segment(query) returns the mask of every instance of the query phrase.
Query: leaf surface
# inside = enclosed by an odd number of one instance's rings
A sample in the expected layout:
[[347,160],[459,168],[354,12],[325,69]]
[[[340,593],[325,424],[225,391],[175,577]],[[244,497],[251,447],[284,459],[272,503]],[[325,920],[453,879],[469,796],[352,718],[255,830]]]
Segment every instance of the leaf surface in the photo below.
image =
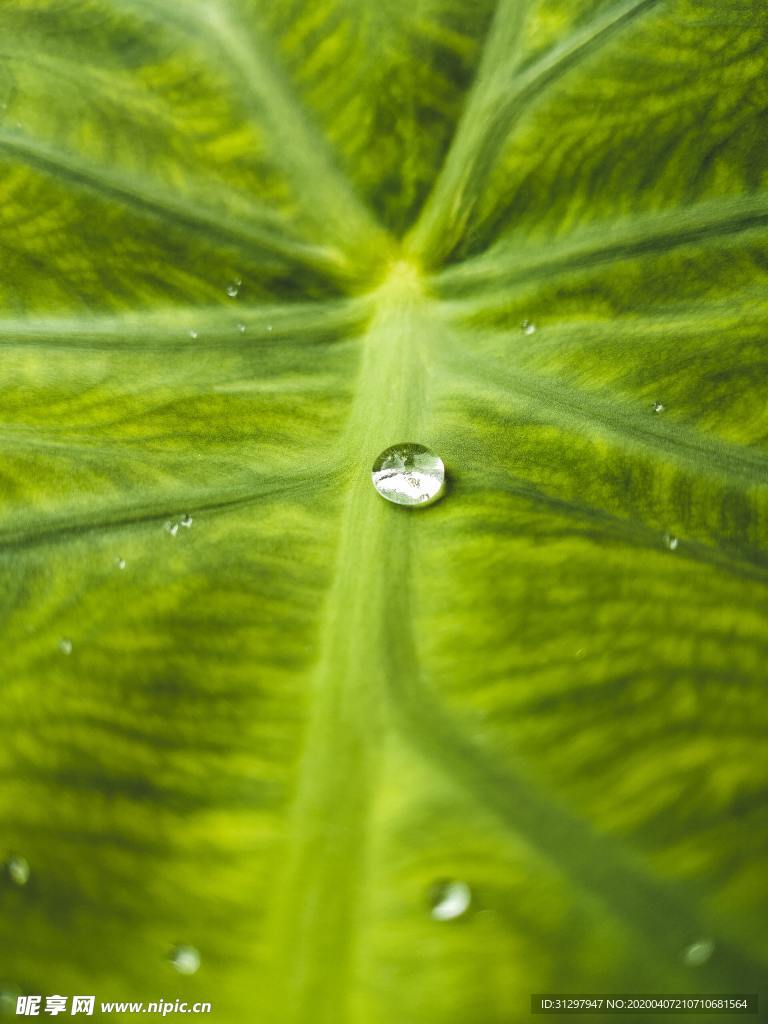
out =
[[[3,880],[3,992],[96,994],[97,1000],[209,1000],[221,1024],[256,1019],[276,1024],[510,1024],[528,1018],[531,992],[758,992],[766,975],[768,461],[765,346],[768,197],[764,3],[729,0],[477,0],[189,0],[20,0],[0,6],[0,573],[2,585],[3,847],[31,865],[26,885]],[[433,446],[448,466],[447,495],[427,511],[387,505],[371,488],[370,467],[380,450],[406,439]],[[430,904],[451,880],[467,884],[472,902],[455,920],[439,920]],[[200,971],[181,977],[167,959],[178,943],[200,950]]]

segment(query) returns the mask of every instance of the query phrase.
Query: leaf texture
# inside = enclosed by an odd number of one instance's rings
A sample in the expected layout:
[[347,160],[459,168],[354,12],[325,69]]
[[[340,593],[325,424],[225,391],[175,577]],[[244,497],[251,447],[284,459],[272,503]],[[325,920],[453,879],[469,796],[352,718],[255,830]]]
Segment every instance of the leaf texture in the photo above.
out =
[[[0,5],[0,570],[3,848],[31,865],[23,886],[6,867],[0,928],[3,1006],[24,993],[94,993],[98,1000],[209,1000],[220,1024],[516,1024],[529,1016],[531,992],[761,992],[766,998],[768,522],[766,7],[756,0],[384,0],[18,0]],[[371,486],[370,467],[380,450],[407,439],[432,446],[447,463],[447,494],[431,509],[413,512],[384,503]],[[450,879],[469,886],[470,906],[454,920],[437,920],[429,900]],[[201,968],[188,978],[174,971],[168,955],[181,942],[200,951]]]

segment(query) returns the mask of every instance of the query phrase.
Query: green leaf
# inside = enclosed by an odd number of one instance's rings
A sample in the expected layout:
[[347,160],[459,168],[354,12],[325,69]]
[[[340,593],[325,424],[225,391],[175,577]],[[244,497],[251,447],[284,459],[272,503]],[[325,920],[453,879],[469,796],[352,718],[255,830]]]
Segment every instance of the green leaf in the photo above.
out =
[[[16,0],[0,5],[0,577],[2,581],[2,844],[8,863],[2,885],[0,992],[13,1014],[15,993],[211,1003],[221,1024],[512,1024],[529,1018],[531,993],[758,993],[768,968],[767,776],[768,528],[766,39],[768,7],[755,0],[149,0]],[[370,466],[383,448],[408,440],[431,446],[446,461],[447,493],[433,508],[411,511],[384,502],[371,486]],[[200,970],[185,976],[168,960],[179,943],[199,951]]]

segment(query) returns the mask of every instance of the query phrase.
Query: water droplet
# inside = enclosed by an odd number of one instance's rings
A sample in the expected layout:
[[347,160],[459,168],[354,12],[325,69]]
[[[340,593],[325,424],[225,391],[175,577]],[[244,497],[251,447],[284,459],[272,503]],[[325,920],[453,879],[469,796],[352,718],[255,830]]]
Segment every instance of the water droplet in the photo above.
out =
[[267,332],[272,332],[273,330],[273,326],[272,324],[268,324],[266,328]]
[[699,940],[688,946],[684,952],[683,957],[684,963],[689,966],[696,967],[705,964],[711,957],[715,948],[715,941],[709,938]]
[[463,916],[469,909],[472,899],[471,889],[465,882],[456,880],[441,880],[432,886],[430,892],[430,914],[434,921],[451,921]]
[[176,537],[179,529],[179,524],[169,521],[165,521],[164,528],[172,537]]
[[12,855],[5,863],[5,870],[8,876],[13,883],[18,886],[23,886],[27,884],[30,876],[30,866],[27,860],[23,856],[17,855]]
[[676,536],[669,534],[664,534],[664,541],[665,545],[669,550],[673,551],[677,549],[679,544],[679,540]]
[[241,334],[246,332],[246,325],[243,323],[239,323],[238,326],[238,330]]
[[227,286],[226,290],[227,294],[230,298],[234,298],[238,296],[240,289],[242,285],[242,280],[238,278],[233,281]]
[[185,528],[191,528],[193,521],[193,517],[189,514],[185,514],[180,521],[180,525]]
[[521,328],[522,332],[526,335],[531,335],[535,333],[537,328],[535,324],[528,320],[523,320],[521,324]]
[[178,973],[186,975],[190,975],[196,973],[200,966],[201,960],[199,952],[196,948],[190,945],[180,944],[173,948],[169,956],[169,960]]
[[73,645],[72,640],[65,637],[60,640],[58,646],[60,651],[65,655],[69,655],[72,653]]
[[17,1004],[18,997],[22,995],[21,989],[8,985],[3,985],[0,988],[0,1016],[16,1016]]
[[198,338],[198,333],[196,330],[192,329],[188,332],[190,338],[194,339]]
[[394,503],[407,506],[423,506],[433,503],[444,493],[445,467],[439,456],[425,445],[407,442],[391,446],[378,456],[372,468],[372,480],[375,488],[382,497]]
[[126,560],[121,557],[116,560],[116,567],[120,570],[124,570],[126,567]]
[[652,408],[654,413],[658,414],[662,413],[665,409],[664,404],[659,401],[655,401]]

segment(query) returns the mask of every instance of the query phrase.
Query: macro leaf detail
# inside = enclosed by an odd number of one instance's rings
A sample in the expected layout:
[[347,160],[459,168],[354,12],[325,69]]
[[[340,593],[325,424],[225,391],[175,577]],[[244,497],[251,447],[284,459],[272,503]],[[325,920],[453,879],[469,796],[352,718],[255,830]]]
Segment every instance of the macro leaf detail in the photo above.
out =
[[[1,994],[93,993],[104,1000],[209,1000],[220,1024],[514,1024],[528,1018],[532,992],[759,992],[766,976],[768,429],[766,334],[768,245],[767,6],[757,0],[188,0],[14,0],[0,5],[0,503],[3,879]],[[377,455],[404,442],[427,447],[445,466],[445,492],[423,511],[380,500],[370,476]]]

